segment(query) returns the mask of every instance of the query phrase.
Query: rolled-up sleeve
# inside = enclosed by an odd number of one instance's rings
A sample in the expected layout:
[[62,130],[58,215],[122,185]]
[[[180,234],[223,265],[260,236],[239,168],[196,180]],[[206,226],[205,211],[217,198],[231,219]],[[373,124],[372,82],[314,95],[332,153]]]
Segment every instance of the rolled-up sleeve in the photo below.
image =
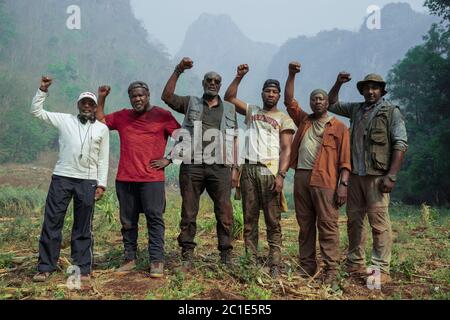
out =
[[395,108],[392,115],[392,120],[390,129],[391,137],[391,142],[393,150],[398,150],[406,152],[408,148],[407,139],[407,134],[405,122],[403,117],[399,109]]
[[174,94],[171,101],[168,103],[166,104],[175,111],[179,112],[180,113],[185,114],[187,110],[189,104],[190,98],[190,96],[179,96],[175,94]]
[[361,105],[358,103],[351,103],[353,102],[347,103],[338,102],[329,106],[328,111],[332,112],[333,113],[344,117],[351,118],[353,111],[354,108],[357,108]]
[[348,128],[345,126],[343,126],[342,135],[341,134],[339,161],[339,172],[343,169],[347,169],[351,172],[352,168],[351,167],[351,159],[350,140],[350,136]]

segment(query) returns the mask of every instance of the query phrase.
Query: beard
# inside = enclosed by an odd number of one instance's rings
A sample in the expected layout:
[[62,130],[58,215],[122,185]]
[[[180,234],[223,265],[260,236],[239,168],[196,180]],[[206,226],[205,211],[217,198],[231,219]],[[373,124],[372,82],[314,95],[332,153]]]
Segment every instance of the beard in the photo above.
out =
[[209,90],[205,90],[204,93],[204,95],[210,98],[214,98],[214,97],[218,96],[218,92],[216,91]]
[[92,123],[94,123],[96,119],[96,118],[94,113],[84,112],[80,112],[78,116],[78,118],[82,124],[86,124],[88,121]]

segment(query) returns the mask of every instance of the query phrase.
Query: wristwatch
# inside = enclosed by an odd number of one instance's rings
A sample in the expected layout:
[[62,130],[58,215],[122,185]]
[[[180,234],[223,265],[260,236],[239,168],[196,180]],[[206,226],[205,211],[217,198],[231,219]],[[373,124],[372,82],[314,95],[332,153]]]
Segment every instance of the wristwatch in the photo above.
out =
[[285,172],[279,171],[278,174],[280,176],[284,179],[286,178],[287,173]]
[[165,159],[169,160],[170,163],[173,163],[172,158],[170,154],[169,154],[165,156]]
[[388,174],[387,176],[390,181],[395,182],[397,181],[397,176],[393,174]]
[[340,184],[346,186],[344,187],[348,187],[348,182],[346,181],[340,181]]

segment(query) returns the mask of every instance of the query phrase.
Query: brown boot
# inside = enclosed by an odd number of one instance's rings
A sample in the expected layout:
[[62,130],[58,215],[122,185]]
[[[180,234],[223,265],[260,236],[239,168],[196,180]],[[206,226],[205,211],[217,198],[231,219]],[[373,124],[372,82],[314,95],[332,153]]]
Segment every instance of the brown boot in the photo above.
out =
[[51,274],[50,272],[39,272],[33,276],[33,282],[43,282],[47,281]]
[[150,277],[155,278],[162,278],[164,275],[164,263],[162,262],[152,262],[150,265]]
[[322,282],[324,285],[328,285],[333,286],[338,284],[338,280],[337,278],[338,274],[337,271],[333,270],[328,270],[330,271],[325,271],[322,277]]
[[181,251],[181,259],[184,261],[191,262],[193,260],[194,254],[194,250],[192,249],[187,249],[183,248]]
[[348,275],[352,277],[366,277],[367,275],[367,270],[365,266],[363,265],[357,265],[351,264],[353,265],[346,265],[345,271],[349,274]]
[[129,272],[135,269],[136,267],[136,260],[125,260],[124,264],[119,268],[118,267],[117,272]]
[[220,262],[225,265],[229,265],[228,266],[232,264],[232,259],[231,250],[226,250],[221,252],[220,253]]
[[276,265],[274,265],[270,267],[270,276],[274,279],[275,279],[279,278],[281,274],[280,267]]

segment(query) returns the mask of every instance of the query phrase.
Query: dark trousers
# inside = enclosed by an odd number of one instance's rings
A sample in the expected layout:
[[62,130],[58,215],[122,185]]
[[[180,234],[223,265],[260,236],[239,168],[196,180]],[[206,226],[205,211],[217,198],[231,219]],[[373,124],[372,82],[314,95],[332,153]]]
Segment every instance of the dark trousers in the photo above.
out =
[[218,239],[218,251],[232,250],[232,234],[233,212],[230,198],[231,194],[231,169],[222,165],[215,164],[211,165],[202,164],[198,165],[191,165],[181,164],[179,180],[182,199],[182,207],[180,227],[181,231],[178,237],[178,244],[184,249],[194,249],[196,245],[194,241],[197,226],[196,221],[199,209],[199,202],[201,194],[206,190],[214,203],[214,210],[217,223],[216,228]]
[[120,219],[122,226],[121,230],[122,234],[126,260],[131,260],[136,259],[137,255],[138,223],[140,213],[144,213],[147,221],[148,237],[148,248],[150,261],[155,262],[164,262],[164,240],[165,226],[163,218],[163,214],[165,210],[165,186],[164,182],[126,182],[116,181],[116,191],[119,202],[120,210]]
[[93,247],[92,224],[94,209],[96,184],[96,180],[89,180],[64,177],[53,175],[46,200],[44,220],[39,245],[39,253],[38,270],[41,272],[54,272],[56,268],[60,253],[64,220],[69,204],[73,197],[74,209],[74,219],[71,238],[71,251],[72,263],[80,268],[81,274],[90,274],[92,267],[93,253],[92,249]]

